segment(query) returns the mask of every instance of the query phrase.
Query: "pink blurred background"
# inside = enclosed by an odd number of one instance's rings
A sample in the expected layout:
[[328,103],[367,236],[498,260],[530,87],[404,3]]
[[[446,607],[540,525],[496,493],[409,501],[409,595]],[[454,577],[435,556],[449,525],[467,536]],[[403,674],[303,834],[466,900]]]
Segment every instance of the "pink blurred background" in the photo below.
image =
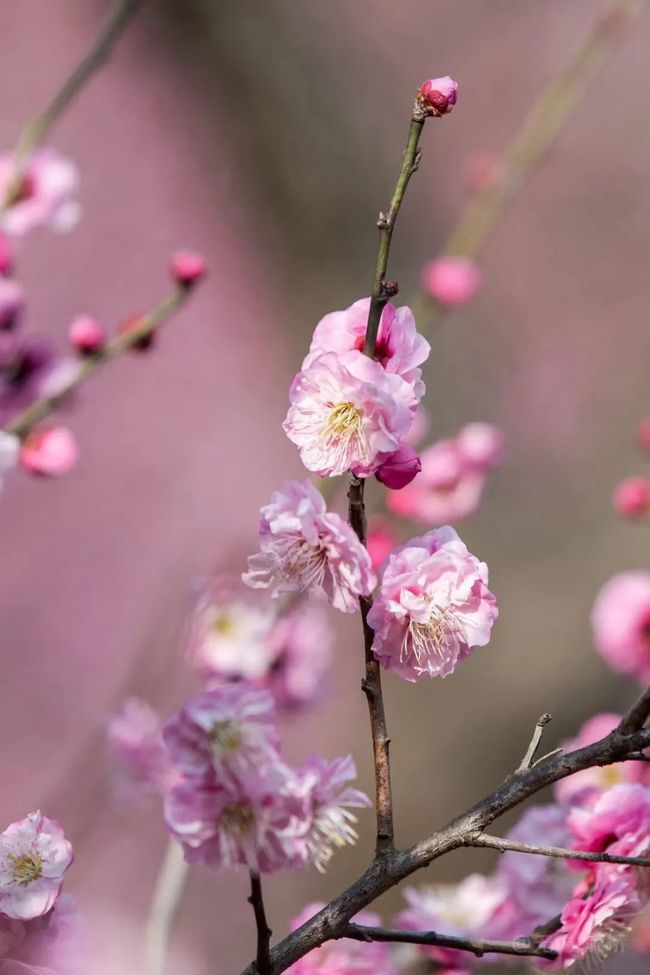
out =
[[[1,629],[4,647],[0,819],[5,824],[37,806],[63,822],[78,851],[67,887],[77,896],[94,929],[102,972],[140,972],[142,930],[166,835],[158,812],[117,812],[106,802],[102,747],[103,723],[126,693],[141,693],[167,715],[194,685],[177,649],[195,583],[217,566],[239,571],[254,543],[257,510],[281,479],[301,474],[297,455],[281,431],[289,383],[319,317],[367,293],[374,252],[376,211],[387,201],[399,161],[414,89],[424,77],[451,72],[462,86],[455,114],[425,133],[424,158],[401,218],[390,267],[408,301],[424,261],[434,255],[466,199],[460,172],[468,155],[502,150],[542,85],[568,60],[603,4],[587,0],[522,4],[512,0],[401,0],[215,4],[207,0],[163,0],[147,9],[56,129],[51,142],[81,168],[83,221],[70,236],[41,233],[25,242],[18,267],[29,294],[28,327],[63,342],[72,315],[88,311],[110,326],[165,294],[168,255],[182,244],[206,254],[211,277],[163,335],[154,354],[117,363],[81,393],[69,419],[82,445],[82,461],[70,477],[46,483],[15,476],[2,494]],[[648,565],[647,540],[613,514],[609,498],[619,479],[638,470],[633,429],[648,406],[648,258],[650,130],[647,124],[649,13],[627,32],[547,159],[505,216],[482,258],[487,285],[477,302],[436,329],[427,377],[433,437],[446,436],[471,419],[495,421],[507,434],[507,464],[492,480],[483,509],[460,529],[470,548],[487,561],[502,613],[493,640],[449,681],[413,686],[385,681],[392,738],[399,843],[411,842],[495,785],[518,761],[540,712],[555,715],[547,737],[550,749],[594,710],[625,708],[636,689],[610,673],[592,651],[587,615],[598,587],[615,571]],[[107,5],[89,0],[6,0],[0,7],[0,145],[11,147],[23,122],[41,108],[92,39]],[[195,870],[174,932],[171,975],[236,972],[251,959],[253,931],[245,879]],[[289,754],[354,752],[363,787],[371,790],[369,735],[360,685],[359,619],[342,621],[330,702],[287,727]],[[279,936],[307,900],[329,898],[364,867],[371,847],[368,815],[358,849],[338,856],[324,879],[314,873],[273,878],[268,885],[272,926]],[[468,870],[489,868],[492,858],[471,852],[438,862],[421,880],[458,879]],[[387,916],[400,902],[395,891],[383,903]]]

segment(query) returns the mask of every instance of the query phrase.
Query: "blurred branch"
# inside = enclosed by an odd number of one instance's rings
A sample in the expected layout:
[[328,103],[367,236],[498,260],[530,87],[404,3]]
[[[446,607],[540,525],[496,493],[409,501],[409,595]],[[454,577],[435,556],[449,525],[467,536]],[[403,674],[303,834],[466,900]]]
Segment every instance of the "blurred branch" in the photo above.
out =
[[109,341],[101,352],[81,362],[75,374],[56,391],[37,400],[6,425],[5,431],[23,439],[35,425],[56,410],[70,393],[85,382],[104,365],[146,340],[183,305],[192,289],[183,286],[179,286],[150,312],[143,315],[133,327]]
[[146,931],[146,964],[145,968],[147,975],[165,975],[170,934],[185,887],[188,874],[188,866],[184,859],[182,847],[174,840],[169,840],[155,885]]
[[516,941],[503,941],[463,938],[441,934],[434,931],[419,932],[397,929],[387,929],[351,923],[346,926],[338,937],[351,939],[364,942],[377,942],[400,943],[441,947],[470,952],[477,957],[490,953],[526,957],[540,957],[551,961],[557,957],[557,953],[551,950],[540,948],[530,939],[522,938]]
[[251,894],[247,901],[253,906],[257,932],[257,952],[256,967],[258,975],[267,975],[271,972],[270,953],[270,940],[272,933],[267,922],[260,876],[257,872],[250,871],[251,885]]
[[14,154],[16,169],[4,199],[0,205],[0,212],[6,209],[13,201],[20,190],[29,158],[36,147],[42,143],[50,129],[90,78],[110,56],[114,46],[142,4],[144,0],[118,0],[105,21],[91,48],[49,103],[37,117],[26,125],[19,138]]
[[509,851],[561,859],[571,859],[590,862],[619,864],[643,867],[650,867],[650,860],[638,857],[620,856],[599,852],[580,851],[551,846],[532,845],[498,837],[483,833],[479,834],[467,842],[467,846],[480,847],[494,849],[504,853]]

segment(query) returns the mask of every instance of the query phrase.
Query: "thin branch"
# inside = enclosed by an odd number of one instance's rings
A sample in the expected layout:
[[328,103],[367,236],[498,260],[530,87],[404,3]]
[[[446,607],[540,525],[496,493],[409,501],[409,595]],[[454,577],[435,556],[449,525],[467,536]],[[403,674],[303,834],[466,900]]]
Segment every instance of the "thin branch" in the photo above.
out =
[[531,939],[524,938],[514,941],[505,941],[463,938],[441,934],[434,931],[419,932],[397,929],[387,929],[349,923],[338,937],[367,942],[403,943],[441,947],[470,952],[477,957],[493,953],[514,956],[530,956],[554,960],[558,954],[551,950],[539,948]]
[[55,411],[72,391],[81,385],[104,365],[132,348],[152,334],[174,314],[183,304],[192,290],[180,285],[150,312],[143,315],[136,325],[108,342],[100,353],[81,362],[77,371],[56,392],[44,396],[37,400],[6,425],[5,431],[24,439],[34,426]]
[[533,735],[525,755],[516,772],[520,772],[529,770],[539,746],[545,726],[552,720],[552,716],[548,713],[544,713],[540,717],[537,722],[534,730]]
[[650,688],[647,688],[640,696],[622,719],[618,727],[618,731],[622,734],[627,734],[640,729],[644,726],[650,714]]
[[466,846],[490,848],[503,852],[509,851],[544,856],[552,858],[578,860],[582,861],[628,865],[642,867],[650,867],[650,860],[644,858],[614,855],[603,852],[578,851],[560,847],[533,845],[493,836],[489,834],[481,833],[467,841]]
[[165,853],[156,882],[146,930],[146,975],[165,975],[171,930],[185,887],[188,874],[188,867],[184,859],[182,847],[174,840],[170,840]]
[[270,940],[272,933],[267,921],[264,904],[260,875],[251,870],[250,874],[251,884],[251,894],[248,899],[254,911],[257,933],[257,945],[256,968],[259,975],[270,975],[271,970],[270,951]]
[[20,189],[29,159],[35,148],[42,143],[52,126],[91,77],[109,57],[116,43],[142,4],[144,0],[118,0],[105,21],[91,48],[41,113],[32,121],[25,126],[19,138],[14,155],[16,169],[4,199],[0,205],[0,213],[12,203]]

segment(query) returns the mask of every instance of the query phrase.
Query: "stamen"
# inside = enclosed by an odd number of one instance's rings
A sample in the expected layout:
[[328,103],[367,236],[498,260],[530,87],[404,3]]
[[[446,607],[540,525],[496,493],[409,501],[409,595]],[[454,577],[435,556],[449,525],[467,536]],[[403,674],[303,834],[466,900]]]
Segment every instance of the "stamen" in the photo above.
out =
[[33,851],[17,856],[12,853],[8,853],[9,868],[12,878],[16,883],[22,886],[26,886],[40,877],[42,872],[43,859],[38,852]]
[[336,466],[342,469],[347,469],[356,461],[368,462],[368,447],[363,427],[363,417],[358,407],[353,402],[343,402],[332,405],[328,418],[321,431],[321,435],[327,442],[328,447],[334,457]]
[[212,727],[209,734],[209,738],[212,749],[216,756],[220,757],[224,754],[232,753],[238,750],[242,743],[242,737],[241,728],[234,722],[227,720],[216,722]]
[[401,647],[400,662],[403,662],[411,652],[419,665],[423,658],[433,655],[442,660],[449,654],[458,625],[451,611],[433,606],[429,620],[423,623],[411,619]]

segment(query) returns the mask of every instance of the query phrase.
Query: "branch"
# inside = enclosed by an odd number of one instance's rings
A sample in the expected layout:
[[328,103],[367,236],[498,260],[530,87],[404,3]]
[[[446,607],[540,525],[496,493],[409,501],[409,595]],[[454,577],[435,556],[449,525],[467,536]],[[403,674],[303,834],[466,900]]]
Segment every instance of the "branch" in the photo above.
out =
[[387,929],[349,923],[338,937],[365,942],[375,942],[402,943],[440,947],[470,952],[477,957],[490,953],[507,955],[540,957],[554,961],[558,954],[551,950],[540,948],[530,939],[524,938],[514,941],[502,941],[478,939],[469,939],[440,934],[434,931],[419,932],[397,929]]
[[622,734],[628,734],[642,728],[650,715],[650,688],[647,688],[641,695],[622,719],[617,730]]
[[180,285],[149,313],[142,316],[137,325],[117,336],[105,345],[102,351],[80,363],[78,371],[58,390],[37,400],[6,425],[5,431],[24,439],[34,426],[55,411],[72,391],[81,385],[105,364],[131,349],[144,339],[152,334],[174,314],[184,303],[192,289]]
[[101,29],[90,50],[78,65],[43,111],[32,121],[25,126],[19,138],[14,154],[16,169],[4,199],[0,205],[0,213],[10,206],[20,189],[29,159],[35,148],[42,143],[50,129],[94,73],[109,57],[115,44],[126,28],[144,0],[118,0]]
[[467,846],[491,848],[503,852],[510,851],[562,859],[569,859],[593,862],[619,864],[643,867],[650,867],[650,860],[644,858],[612,855],[605,852],[596,852],[580,851],[551,846],[543,846],[526,844],[486,834],[481,833],[466,843]]
[[543,734],[544,727],[552,720],[552,716],[548,712],[541,715],[536,724],[532,738],[525,755],[516,772],[520,772],[529,770],[532,764]]
[[165,853],[156,882],[146,930],[146,975],[165,975],[167,956],[171,930],[186,883],[188,872],[188,867],[184,859],[182,847],[174,840],[170,840]]
[[257,953],[256,968],[258,975],[270,975],[271,970],[270,951],[270,940],[272,932],[268,925],[265,910],[261,882],[259,874],[251,871],[250,875],[251,881],[251,894],[248,901],[253,907],[257,931]]

